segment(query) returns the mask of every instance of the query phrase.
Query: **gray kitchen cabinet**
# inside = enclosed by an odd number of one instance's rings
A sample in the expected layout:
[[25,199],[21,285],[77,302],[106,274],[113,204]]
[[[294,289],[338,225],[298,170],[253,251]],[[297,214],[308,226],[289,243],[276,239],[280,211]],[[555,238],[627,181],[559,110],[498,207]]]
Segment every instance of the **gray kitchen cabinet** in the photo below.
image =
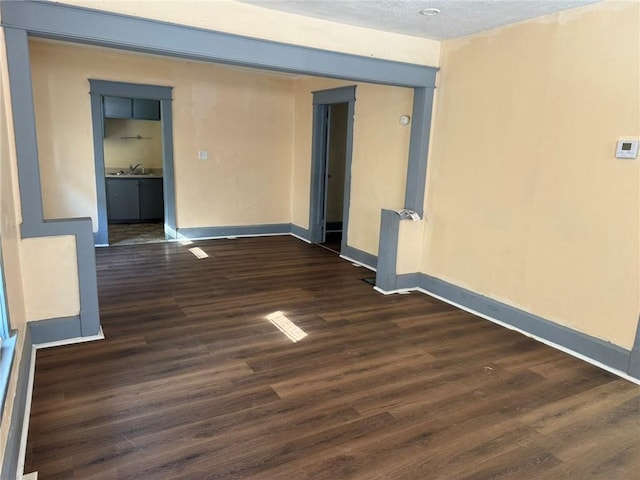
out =
[[125,119],[132,118],[132,99],[119,97],[103,96],[104,116],[107,118],[118,118]]
[[160,102],[156,100],[138,99],[133,99],[133,119],[160,120]]
[[154,120],[160,120],[160,102],[156,100],[144,99],[134,99],[121,97],[103,96],[103,109],[105,118],[133,119]]
[[140,219],[139,204],[138,179],[132,178],[107,178],[106,182],[107,198],[107,209],[108,221],[136,221]]
[[107,206],[107,217],[109,223],[120,223],[162,220],[164,216],[163,195],[163,178],[128,178],[106,178]]
[[156,220],[164,218],[163,185],[163,181],[159,178],[153,179],[141,179],[139,185],[139,202],[140,220],[146,221],[149,220]]

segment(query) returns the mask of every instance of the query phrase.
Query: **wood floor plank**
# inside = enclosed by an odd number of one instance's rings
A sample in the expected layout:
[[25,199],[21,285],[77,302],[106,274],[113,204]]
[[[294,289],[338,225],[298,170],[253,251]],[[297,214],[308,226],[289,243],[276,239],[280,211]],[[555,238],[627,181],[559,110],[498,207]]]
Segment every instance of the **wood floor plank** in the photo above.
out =
[[[570,356],[422,294],[382,296],[361,280],[374,274],[342,260],[330,252],[287,236],[196,242],[210,257],[199,261],[179,242],[112,247],[96,251],[101,319],[106,340],[38,351],[25,471],[38,470],[39,479],[264,480],[480,480],[489,479],[638,480],[640,465],[640,388]],[[308,335],[294,344],[265,317],[279,310]]]

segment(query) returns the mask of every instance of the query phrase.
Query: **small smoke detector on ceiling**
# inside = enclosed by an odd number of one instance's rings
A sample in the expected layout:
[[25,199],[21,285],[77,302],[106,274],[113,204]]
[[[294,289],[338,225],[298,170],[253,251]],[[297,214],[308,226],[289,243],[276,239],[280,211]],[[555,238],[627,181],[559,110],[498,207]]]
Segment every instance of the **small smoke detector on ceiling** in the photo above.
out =
[[440,9],[434,8],[426,8],[419,11],[419,14],[425,16],[434,16],[440,13]]

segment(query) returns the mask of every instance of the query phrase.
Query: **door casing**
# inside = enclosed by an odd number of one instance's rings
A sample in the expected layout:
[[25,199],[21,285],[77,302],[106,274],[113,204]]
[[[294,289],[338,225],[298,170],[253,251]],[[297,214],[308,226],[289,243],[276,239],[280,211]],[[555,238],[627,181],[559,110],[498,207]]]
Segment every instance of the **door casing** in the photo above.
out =
[[98,217],[98,230],[94,235],[95,245],[108,245],[108,231],[104,152],[104,131],[103,96],[115,96],[132,98],[160,100],[163,162],[164,231],[166,239],[176,239],[175,193],[174,178],[172,111],[172,87],[108,81],[89,79],[90,86],[94,155]]
[[347,121],[343,216],[343,226],[341,246],[341,252],[345,252],[348,241],[348,230],[351,182],[351,173],[353,142],[353,124],[355,108],[356,92],[356,85],[313,92],[312,160],[311,171],[309,234],[311,243],[323,243],[325,236],[325,228],[324,213],[326,201],[327,131],[329,124],[328,111],[331,104],[347,103]]

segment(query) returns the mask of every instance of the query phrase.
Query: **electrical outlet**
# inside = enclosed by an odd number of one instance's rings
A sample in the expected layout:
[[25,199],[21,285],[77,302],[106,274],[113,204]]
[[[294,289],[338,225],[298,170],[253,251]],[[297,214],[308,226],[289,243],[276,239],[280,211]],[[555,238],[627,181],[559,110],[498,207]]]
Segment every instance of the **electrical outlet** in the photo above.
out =
[[201,160],[207,160],[208,158],[208,152],[206,151],[198,151],[198,159]]

